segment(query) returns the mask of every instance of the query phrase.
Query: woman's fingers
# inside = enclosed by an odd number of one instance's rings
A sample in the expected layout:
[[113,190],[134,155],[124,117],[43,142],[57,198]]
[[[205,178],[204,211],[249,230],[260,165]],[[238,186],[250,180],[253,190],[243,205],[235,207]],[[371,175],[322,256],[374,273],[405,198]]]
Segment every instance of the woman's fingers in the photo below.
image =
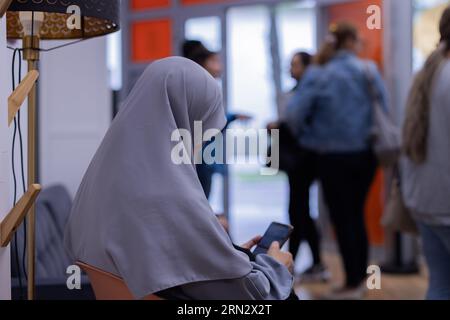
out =
[[276,241],[271,244],[267,254],[276,260],[280,263],[286,266],[291,273],[293,273],[294,263],[292,254],[288,252],[282,252],[280,248],[280,244]]
[[279,242],[275,241],[271,244],[271,245],[268,251],[269,256],[271,252],[275,252],[273,253],[280,251],[280,246]]
[[258,235],[259,236],[257,236],[253,238],[249,241],[242,245],[241,246],[242,248],[250,250],[253,247],[259,243],[262,237]]

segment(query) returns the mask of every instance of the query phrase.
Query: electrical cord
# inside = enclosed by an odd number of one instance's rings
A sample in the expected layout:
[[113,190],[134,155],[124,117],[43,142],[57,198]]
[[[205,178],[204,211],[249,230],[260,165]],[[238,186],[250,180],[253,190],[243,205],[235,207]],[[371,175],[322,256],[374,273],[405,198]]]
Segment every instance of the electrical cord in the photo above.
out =
[[[22,189],[23,193],[26,193],[26,187],[24,169],[24,154],[23,141],[21,127],[21,122],[20,111],[19,109],[17,117],[18,127],[19,138],[20,152],[21,171],[22,179]],[[26,258],[27,236],[27,219],[25,216],[23,223],[23,235],[24,233],[23,242],[22,263],[23,273],[24,271],[25,280],[28,280],[27,270],[26,263]]]
[[[18,126],[16,117],[14,120],[14,124],[11,155],[12,157],[12,164],[13,186],[13,206],[15,206],[17,202],[17,183],[15,163],[15,145],[17,134]],[[24,287],[22,281],[22,277],[21,266],[19,256],[19,243],[17,233],[14,234],[15,260],[16,266],[19,283],[20,295],[20,299],[23,299],[24,295]],[[13,52],[12,65],[12,86],[13,92],[16,88],[15,77],[15,61],[17,53],[21,51],[17,49]]]
[[[19,138],[20,154],[20,162],[22,189],[23,195],[26,191],[25,173],[24,164],[24,156],[23,139],[21,125],[21,111],[19,109],[17,115],[14,119],[14,126],[12,146],[12,166],[14,194],[13,201],[16,206],[18,195],[17,189],[18,185],[16,172],[15,155],[17,134]],[[22,263],[20,263],[19,252],[19,246],[17,232],[14,236],[15,252],[16,257],[15,261],[18,274],[21,299],[24,299],[24,287],[22,281],[22,270],[26,280],[27,279],[26,260],[26,254],[27,236],[26,232],[27,226],[27,220],[25,216],[23,224],[23,240]],[[18,71],[18,83],[22,82],[22,53],[20,49],[16,49],[13,54],[12,63],[12,86],[13,92],[16,88],[16,78],[15,74],[16,66],[16,61],[17,53],[19,58]]]
[[[21,112],[19,108],[17,116],[18,128],[20,152],[20,160],[22,187],[22,191],[24,195],[26,192],[26,188],[24,164],[24,152],[23,139],[21,125]],[[24,241],[23,241],[22,264],[24,274],[26,281],[28,278],[26,264],[26,257],[27,235],[27,217],[24,218],[23,227]],[[18,83],[22,82],[22,54],[19,50],[19,76]]]

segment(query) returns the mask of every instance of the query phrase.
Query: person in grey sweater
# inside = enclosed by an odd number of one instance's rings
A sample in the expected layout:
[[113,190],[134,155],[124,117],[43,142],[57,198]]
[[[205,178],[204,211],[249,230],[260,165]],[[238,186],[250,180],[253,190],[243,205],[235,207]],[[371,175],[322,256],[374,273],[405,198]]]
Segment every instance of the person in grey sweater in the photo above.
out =
[[411,89],[408,101],[403,136],[406,157],[402,161],[402,190],[404,200],[418,224],[423,243],[423,249],[429,269],[430,275],[427,299],[450,299],[450,129],[450,6],[445,10],[440,23],[441,42],[438,48],[428,59],[424,67],[418,74]]

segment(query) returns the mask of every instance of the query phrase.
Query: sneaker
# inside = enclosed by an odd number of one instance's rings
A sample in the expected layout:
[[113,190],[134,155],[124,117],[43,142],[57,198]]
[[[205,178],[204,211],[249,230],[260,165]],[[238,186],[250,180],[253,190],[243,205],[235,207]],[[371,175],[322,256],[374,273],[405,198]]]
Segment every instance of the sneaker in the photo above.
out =
[[330,293],[323,297],[326,300],[361,300],[363,299],[365,295],[367,290],[366,284],[364,281],[363,283],[356,287],[344,287],[333,289],[332,289]]
[[319,265],[314,265],[309,268],[301,274],[298,277],[299,281],[302,283],[325,282],[324,283],[329,281],[331,279],[331,275],[327,268],[321,264],[317,264]]

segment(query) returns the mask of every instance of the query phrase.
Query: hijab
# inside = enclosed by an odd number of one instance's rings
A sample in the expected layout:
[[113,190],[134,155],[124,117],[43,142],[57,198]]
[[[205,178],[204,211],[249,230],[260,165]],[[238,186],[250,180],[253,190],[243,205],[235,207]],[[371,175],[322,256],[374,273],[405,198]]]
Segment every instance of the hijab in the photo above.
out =
[[193,137],[194,121],[203,121],[203,131],[210,129],[222,129],[226,123],[220,90],[217,83],[205,70],[195,63],[183,58],[173,57],[153,62],[145,71],[134,87],[107,133],[87,170],[77,193],[66,231],[65,244],[73,259],[87,263],[123,278],[133,295],[138,299],[166,289],[194,282],[233,279],[246,276],[252,269],[251,263],[245,254],[234,249],[230,239],[219,223],[207,201],[193,164],[174,164],[170,156],[176,144],[171,138],[173,132],[178,129],[187,129]]

